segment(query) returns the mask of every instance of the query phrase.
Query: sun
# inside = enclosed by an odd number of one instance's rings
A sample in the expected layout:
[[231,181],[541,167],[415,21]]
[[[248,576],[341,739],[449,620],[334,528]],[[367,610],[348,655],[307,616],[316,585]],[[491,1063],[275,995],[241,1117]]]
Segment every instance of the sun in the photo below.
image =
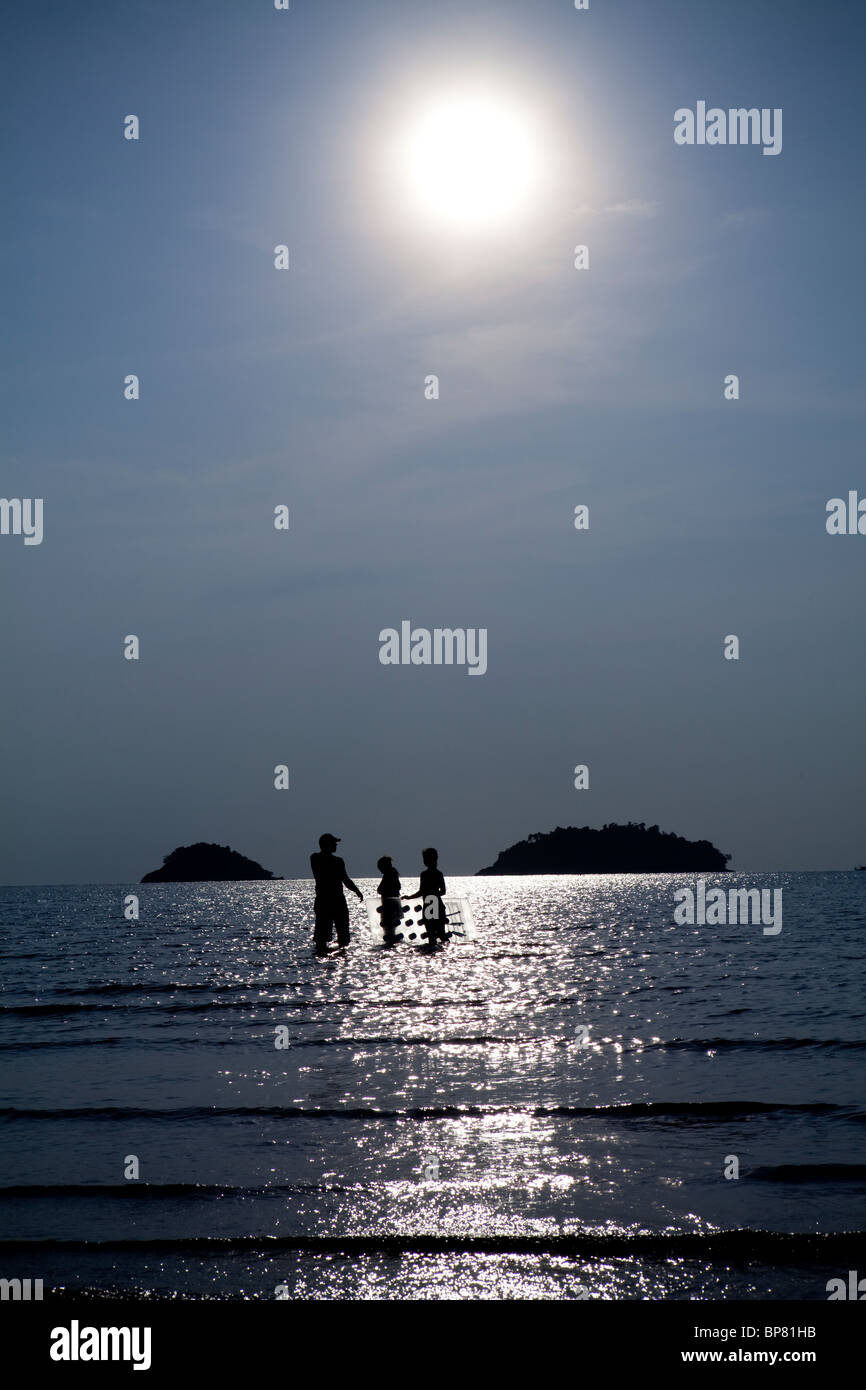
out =
[[418,209],[429,218],[464,229],[482,229],[509,224],[527,207],[535,180],[536,163],[529,119],[519,109],[485,93],[455,96],[422,110],[409,125],[402,152],[405,178]]

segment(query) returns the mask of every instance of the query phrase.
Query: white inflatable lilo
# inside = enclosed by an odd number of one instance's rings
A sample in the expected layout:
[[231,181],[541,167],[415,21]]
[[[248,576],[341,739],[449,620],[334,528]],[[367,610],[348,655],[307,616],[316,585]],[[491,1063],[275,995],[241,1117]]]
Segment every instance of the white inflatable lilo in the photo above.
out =
[[[417,945],[425,945],[428,941],[424,912],[424,899],[420,898],[405,902],[395,898],[367,898],[365,902],[372,936],[381,945],[385,940],[385,929],[383,925],[383,912],[390,927],[389,938],[395,942],[404,942]],[[465,900],[446,896],[443,900],[447,915],[445,929],[450,939],[457,942],[477,939],[477,933],[470,907]]]

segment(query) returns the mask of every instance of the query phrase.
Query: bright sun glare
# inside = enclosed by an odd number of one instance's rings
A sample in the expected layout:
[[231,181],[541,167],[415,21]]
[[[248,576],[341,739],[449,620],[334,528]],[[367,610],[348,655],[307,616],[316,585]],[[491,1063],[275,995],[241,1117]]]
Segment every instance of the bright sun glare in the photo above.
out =
[[519,112],[486,96],[467,96],[430,107],[411,127],[403,150],[409,182],[423,212],[462,227],[492,226],[510,221],[527,203],[534,180],[535,164],[528,125]]

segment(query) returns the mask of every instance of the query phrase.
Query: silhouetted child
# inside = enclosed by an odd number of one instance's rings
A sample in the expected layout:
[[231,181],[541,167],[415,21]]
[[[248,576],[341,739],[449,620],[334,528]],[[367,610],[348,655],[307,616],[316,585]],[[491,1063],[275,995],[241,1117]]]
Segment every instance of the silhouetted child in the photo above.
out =
[[377,867],[382,875],[377,891],[381,899],[380,914],[385,942],[394,942],[395,933],[402,920],[401,891],[401,883],[398,872],[389,856],[383,856],[377,862]]
[[407,900],[420,897],[423,899],[423,915],[429,941],[431,945],[447,939],[446,925],[448,920],[444,903],[442,899],[446,891],[446,884],[443,876],[438,867],[438,852],[432,848],[427,848],[422,853],[422,859],[425,867],[420,876],[418,893],[407,895]]

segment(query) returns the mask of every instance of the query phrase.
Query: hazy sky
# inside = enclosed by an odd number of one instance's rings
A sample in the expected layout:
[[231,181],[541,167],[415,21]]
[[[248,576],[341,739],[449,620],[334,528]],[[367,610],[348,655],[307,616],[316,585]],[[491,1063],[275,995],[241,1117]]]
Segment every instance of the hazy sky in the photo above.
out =
[[[845,868],[864,862],[864,537],[826,534],[826,501],[866,487],[863,447],[863,5],[822,0],[594,0],[584,14],[567,1],[294,0],[285,14],[265,0],[11,2],[5,6],[3,496],[45,499],[43,544],[2,535],[4,882],[136,880],[177,844],[225,842],[282,875],[303,877],[320,831],[339,834],[350,873],[364,877],[387,852],[408,877],[432,842],[446,874],[473,872],[530,831],[632,819],[714,842],[741,869]],[[478,230],[417,209],[390,152],[422,112],[456,91],[492,91],[529,129],[537,182],[516,215]],[[674,144],[674,111],[697,105],[783,109],[783,151]],[[414,625],[487,629],[488,668],[381,665],[379,631]],[[274,506],[291,507],[291,530],[274,530]],[[722,398],[726,374],[740,376],[740,400]],[[574,790],[574,765],[589,765],[590,790]],[[124,660],[125,635],[140,637],[141,660]],[[123,399],[127,374],[140,376],[141,400]],[[740,636],[740,661],[723,659],[726,635]],[[275,765],[290,767],[289,791],[274,790]],[[575,245],[590,247],[590,270],[574,269]],[[129,113],[141,118],[140,140],[123,138]],[[274,247],[290,247],[290,269],[274,269]],[[590,506],[589,531],[572,524],[579,503]],[[424,399],[427,375],[439,375],[440,399]]]

